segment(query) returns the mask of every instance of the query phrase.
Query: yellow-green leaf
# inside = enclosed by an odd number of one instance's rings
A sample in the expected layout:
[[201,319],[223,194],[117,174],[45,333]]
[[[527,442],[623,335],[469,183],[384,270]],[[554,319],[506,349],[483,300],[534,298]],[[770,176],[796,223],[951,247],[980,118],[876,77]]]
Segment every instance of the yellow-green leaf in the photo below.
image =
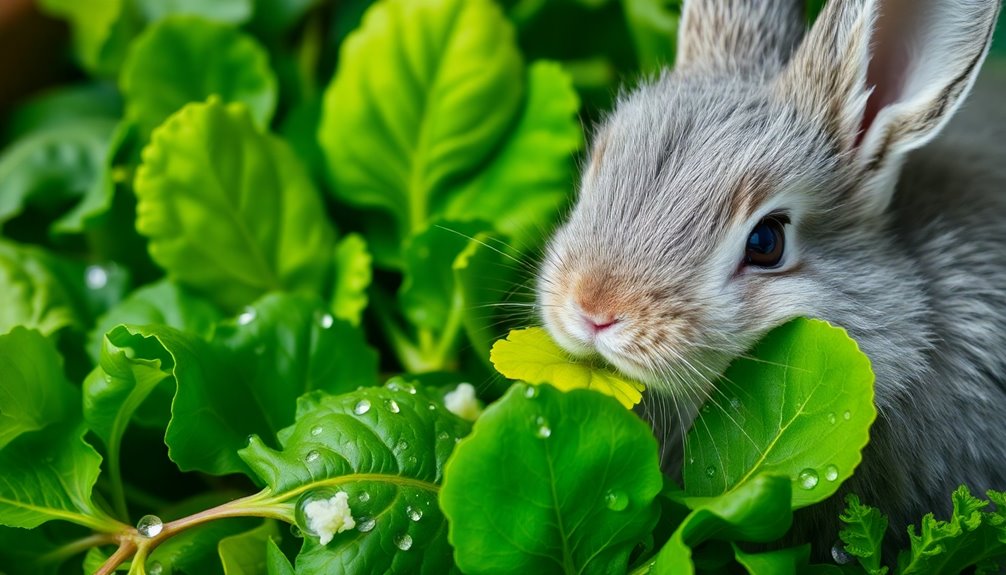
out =
[[645,388],[643,384],[623,377],[607,366],[588,358],[573,357],[557,345],[541,327],[511,331],[506,340],[497,341],[491,350],[490,359],[497,370],[506,377],[534,384],[549,383],[564,391],[581,388],[592,389],[614,397],[628,408],[638,404]]

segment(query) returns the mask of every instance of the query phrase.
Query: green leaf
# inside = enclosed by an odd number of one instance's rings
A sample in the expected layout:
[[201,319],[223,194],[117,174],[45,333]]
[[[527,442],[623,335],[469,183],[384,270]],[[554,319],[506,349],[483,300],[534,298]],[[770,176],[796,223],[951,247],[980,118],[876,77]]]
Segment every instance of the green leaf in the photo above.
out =
[[889,569],[881,564],[881,552],[883,541],[888,525],[888,519],[877,509],[861,503],[857,495],[849,493],[846,497],[846,511],[839,517],[845,525],[839,534],[846,552],[856,557],[861,565],[869,575],[885,575]]
[[114,120],[81,120],[33,133],[15,143],[0,156],[0,225],[21,214],[29,204],[48,214],[57,214],[82,198],[101,181],[110,139],[116,124]]
[[140,26],[139,18],[130,0],[90,0],[84,3],[77,0],[40,0],[39,5],[47,14],[68,20],[72,30],[73,46],[77,57],[88,71],[106,77],[115,74],[125,54],[127,46]]
[[274,444],[277,431],[293,422],[296,397],[316,389],[337,393],[376,383],[377,373],[376,354],[368,348],[361,333],[347,323],[334,319],[318,299],[275,293],[262,299],[235,320],[218,324],[212,342],[162,325],[119,326],[106,333],[100,366],[102,373],[92,374],[85,387],[88,418],[99,435],[115,442],[114,429],[124,429],[143,400],[158,387],[159,378],[170,378],[177,385],[165,438],[171,459],[183,470],[197,470],[219,474],[247,471],[236,452],[253,432]]
[[623,5],[625,16],[641,67],[644,71],[653,72],[665,66],[673,65],[676,51],[677,35],[681,10],[681,0],[625,0]]
[[0,338],[0,382],[4,383],[0,391],[0,450],[24,433],[43,429],[70,416],[74,409],[74,395],[62,372],[62,360],[52,345],[39,332],[17,327]]
[[459,179],[469,176],[500,146],[518,114],[523,93],[523,68],[510,25],[496,5],[488,0],[387,0],[370,7],[360,28],[348,37],[341,47],[339,71],[326,91],[319,139],[326,154],[336,194],[350,204],[383,209],[394,218],[394,229],[381,232],[403,238],[425,228],[428,220]]
[[517,250],[522,251],[539,244],[543,239],[543,230],[549,228],[571,195],[573,187],[573,157],[582,144],[583,137],[577,114],[580,102],[569,76],[554,62],[536,62],[528,68],[528,90],[523,112],[509,138],[489,165],[449,197],[444,210],[445,217],[454,220],[479,219],[495,223],[497,230],[512,239]]
[[332,309],[335,316],[358,326],[361,321],[363,312],[368,303],[367,288],[371,285],[372,275],[372,259],[365,240],[357,234],[349,234],[338,243],[335,250],[335,286],[332,298]]
[[[181,15],[198,16],[211,21],[233,24],[243,24],[252,16],[253,0],[215,0],[208,2],[204,0],[136,0],[147,21],[154,22],[173,15]],[[212,56],[212,54],[205,54],[205,56]]]
[[[255,0],[255,8],[252,23],[253,29],[260,31],[265,35],[274,36],[279,35],[298,23],[310,10],[321,4],[323,0]],[[340,2],[339,7],[344,3]]]
[[683,471],[685,490],[689,496],[710,497],[735,489],[759,474],[787,475],[793,482],[793,508],[800,508],[827,499],[852,473],[861,460],[860,452],[869,440],[868,429],[877,415],[873,402],[874,376],[868,359],[844,330],[816,320],[798,319],[772,331],[748,354],[732,363],[711,399],[707,402],[688,436],[689,457]]
[[17,325],[39,330],[46,335],[55,333],[66,326],[80,326],[80,315],[72,296],[55,270],[57,265],[53,257],[41,250],[0,241],[0,291],[5,299],[0,307],[0,333],[5,333]]
[[[5,442],[0,451],[0,525],[31,529],[51,520],[65,520],[97,530],[114,531],[119,527],[91,501],[91,493],[98,476],[101,457],[83,438],[86,429],[81,425],[77,393],[61,372],[62,361],[50,342],[37,332],[16,328],[9,333],[0,336],[0,381],[4,382],[2,394],[5,412],[0,433]],[[37,414],[29,424],[19,415],[5,411],[15,406]],[[35,364],[35,368],[28,372],[28,364]]]
[[734,551],[737,562],[747,570],[748,575],[795,575],[808,565],[810,554],[810,544],[773,551],[757,553],[746,553],[735,544]]
[[991,490],[986,494],[996,505],[996,511],[988,511],[989,501],[973,497],[966,485],[962,485],[952,494],[953,512],[949,521],[936,520],[932,513],[923,517],[919,531],[912,524],[908,529],[911,547],[898,556],[898,575],[918,575],[934,573],[958,573],[970,567],[989,562],[1006,560],[1006,495]]
[[476,422],[471,436],[461,443],[449,463],[440,502],[450,522],[450,539],[459,568],[469,575],[499,573],[580,574],[625,572],[630,551],[653,529],[659,512],[654,500],[662,485],[655,440],[644,422],[610,398],[585,389],[564,393],[549,386],[514,385],[503,399],[490,406]]
[[534,384],[549,383],[563,390],[590,389],[615,397],[623,406],[630,408],[640,402],[644,388],[643,384],[627,379],[610,368],[589,358],[574,358],[557,345],[542,327],[511,331],[507,339],[498,341],[493,345],[490,356],[493,364],[499,372],[509,379],[525,381]]
[[792,522],[791,499],[792,487],[787,477],[767,475],[759,475],[745,482],[735,489],[719,496],[706,498],[686,498],[684,502],[693,510],[679,526],[659,553],[653,566],[653,573],[695,574],[691,550],[707,540],[769,542],[782,536],[789,528]]
[[5,124],[0,132],[2,141],[13,142],[32,133],[53,130],[76,124],[85,118],[91,121],[103,119],[114,121],[122,116],[122,103],[120,94],[111,82],[96,81],[89,83],[78,83],[51,88],[15,107],[5,119]]
[[213,98],[207,103],[187,105],[155,131],[136,178],[137,208],[137,230],[149,239],[150,256],[168,272],[168,276],[203,293],[225,310],[236,310],[268,291],[286,289],[319,292],[327,279],[334,247],[334,234],[317,191],[292,151],[281,141],[258,130],[244,105],[236,104],[225,106]]
[[163,279],[131,292],[128,297],[99,317],[89,336],[89,353],[96,363],[99,361],[105,334],[119,324],[129,324],[140,325],[161,324],[208,339],[212,333],[215,323],[222,318],[222,313],[210,302],[168,279]]
[[150,566],[156,562],[161,566],[162,573],[184,573],[192,575],[223,575],[227,573],[221,562],[220,546],[230,538],[239,537],[253,530],[258,522],[253,518],[237,518],[216,521],[187,530],[169,539],[154,550],[147,560],[147,573],[150,574]]
[[355,528],[338,534],[325,546],[308,530],[297,563],[298,573],[385,574],[439,574],[451,571],[451,554],[446,539],[445,519],[436,503],[444,466],[457,440],[467,434],[471,425],[438,406],[422,391],[410,385],[380,388],[367,388],[339,396],[313,394],[301,401],[295,425],[282,434],[282,450],[271,449],[255,436],[240,454],[267,486],[268,499],[261,504],[296,503],[299,517],[308,501],[331,497],[339,491],[346,492]]
[[274,540],[270,538],[266,543],[266,559],[267,575],[295,575],[294,569],[287,558],[280,549]]
[[267,520],[258,527],[240,534],[230,536],[220,540],[218,544],[218,551],[225,575],[265,575],[267,571],[267,544],[281,537],[275,520]]
[[[126,100],[127,117],[138,124],[144,138],[167,118],[190,102],[203,100],[214,95],[226,102],[243,102],[259,127],[267,127],[276,107],[278,89],[276,79],[269,66],[268,54],[254,39],[229,26],[194,17],[172,17],[156,23],[137,38],[123,67],[119,84]],[[194,1],[200,5],[221,6],[221,2]],[[164,6],[164,0],[158,0],[150,5]]]

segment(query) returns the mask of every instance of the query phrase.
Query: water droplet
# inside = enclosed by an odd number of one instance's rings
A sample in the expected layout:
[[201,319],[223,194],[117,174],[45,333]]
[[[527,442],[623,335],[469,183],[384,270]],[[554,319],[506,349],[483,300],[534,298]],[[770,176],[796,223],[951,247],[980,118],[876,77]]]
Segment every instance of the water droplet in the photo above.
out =
[[436,405],[433,403],[429,403],[427,407],[428,409],[428,410],[432,411],[436,410]]
[[851,412],[849,411],[845,411],[843,414],[843,418],[847,421],[851,419]]
[[414,395],[418,392],[417,391],[416,387],[410,384],[405,385],[405,389],[409,394]]
[[835,424],[837,420],[836,414],[832,412],[827,415],[828,422],[831,424]]
[[252,308],[247,308],[237,317],[237,323],[243,326],[249,324],[256,319],[256,311]]
[[847,565],[852,563],[855,561],[855,557],[846,550],[844,545],[841,541],[837,541],[832,548],[831,553],[836,564],[843,565]]
[[360,502],[365,503],[369,501],[371,497],[369,493],[365,491],[362,491],[357,497],[357,498]]
[[113,379],[111,375],[106,374],[104,378],[106,383],[108,384],[112,384],[113,383]]
[[388,383],[387,383],[386,387],[391,391],[396,391],[396,392],[401,390],[401,388],[400,384],[396,381],[392,381]]
[[387,400],[387,406],[390,412],[396,414],[400,412],[400,408],[398,404],[395,400]]
[[163,565],[158,561],[152,561],[146,565],[146,571],[147,575],[162,575],[163,571]]
[[839,475],[839,471],[836,465],[829,465],[825,468],[824,475],[825,479],[830,482],[836,481]]
[[303,538],[303,531],[295,524],[290,524],[290,532],[293,537],[298,539]]
[[413,541],[410,535],[406,534],[394,537],[395,545],[400,549],[404,551],[408,550],[412,547]]
[[450,435],[445,431],[441,431],[437,436],[439,440],[446,440],[450,438]]
[[807,468],[798,473],[798,483],[801,488],[806,490],[810,490],[814,488],[818,485],[819,479],[818,473],[813,469]]
[[376,525],[376,520],[372,518],[361,518],[357,524],[358,531],[366,533],[372,531]]
[[536,429],[536,434],[538,438],[544,439],[550,437],[551,433],[552,433],[547,420],[543,416],[538,416],[535,421]]
[[323,427],[319,425],[318,425],[311,428],[310,433],[313,436],[319,436],[323,431]]
[[421,520],[423,513],[421,509],[415,508],[411,506],[407,506],[406,512],[409,517],[412,521],[417,522]]
[[332,327],[334,323],[334,317],[330,314],[326,313],[320,317],[319,323],[323,329],[328,329]]
[[151,538],[160,534],[163,529],[163,523],[161,519],[154,515],[144,515],[138,522],[136,528],[140,535],[147,538]]
[[310,463],[317,461],[320,457],[320,453],[315,450],[311,450],[306,454],[305,458],[305,462]]
[[714,477],[716,474],[716,468],[712,466],[708,466],[705,471],[705,475],[710,478]]
[[406,450],[409,448],[409,444],[405,441],[401,441],[396,445],[395,449],[396,451],[401,452]]
[[525,388],[523,393],[526,398],[531,399],[535,398],[538,394],[538,390],[536,386],[528,384]]
[[623,491],[617,490],[609,490],[605,495],[605,503],[608,508],[614,511],[622,511],[627,507],[629,502],[627,494]]
[[108,283],[109,276],[108,272],[104,267],[97,265],[87,266],[85,273],[85,282],[88,288],[94,290],[98,290],[104,288]]
[[366,413],[370,410],[371,404],[369,400],[363,399],[358,402],[353,409],[354,413],[358,415],[362,415]]

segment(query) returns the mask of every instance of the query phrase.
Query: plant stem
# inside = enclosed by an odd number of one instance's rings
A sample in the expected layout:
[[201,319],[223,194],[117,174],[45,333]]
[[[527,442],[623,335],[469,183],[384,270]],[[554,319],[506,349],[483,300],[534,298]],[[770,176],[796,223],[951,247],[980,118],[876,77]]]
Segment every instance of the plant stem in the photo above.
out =
[[38,558],[37,561],[40,564],[58,564],[93,547],[116,543],[117,539],[115,535],[104,533],[96,533],[91,535],[69,542]]
[[120,564],[130,557],[136,552],[137,548],[136,544],[129,538],[121,538],[119,549],[117,549],[94,575],[112,575]]

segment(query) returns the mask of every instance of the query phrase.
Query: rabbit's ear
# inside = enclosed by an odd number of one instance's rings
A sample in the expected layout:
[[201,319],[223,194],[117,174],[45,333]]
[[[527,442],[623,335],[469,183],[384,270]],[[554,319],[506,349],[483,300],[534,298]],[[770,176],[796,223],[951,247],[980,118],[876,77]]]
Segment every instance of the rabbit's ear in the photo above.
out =
[[740,73],[765,70],[776,71],[788,60],[798,45],[806,29],[804,10],[805,0],[685,0],[679,32],[675,68],[679,70],[699,69]]
[[866,184],[863,188],[865,207],[875,211],[887,208],[900,166],[907,152],[925,144],[935,137],[969,93],[988,50],[1000,4],[999,0],[830,0],[806,39],[778,79],[779,87],[808,115],[824,118],[827,131],[838,148],[856,161]]

